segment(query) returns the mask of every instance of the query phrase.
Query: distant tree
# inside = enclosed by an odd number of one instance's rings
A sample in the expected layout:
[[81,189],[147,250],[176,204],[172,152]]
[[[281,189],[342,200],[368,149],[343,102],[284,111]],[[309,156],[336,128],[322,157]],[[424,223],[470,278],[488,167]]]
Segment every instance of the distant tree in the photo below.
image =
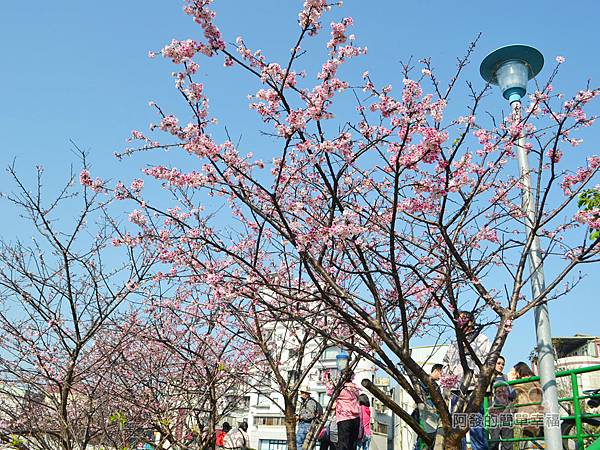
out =
[[[302,385],[313,385],[317,382],[326,383],[329,372],[322,367],[321,361],[325,350],[335,344],[317,330],[328,329],[337,329],[341,336],[343,332],[331,317],[328,321],[324,316],[325,310],[302,311],[302,302],[311,300],[293,287],[280,285],[278,291],[259,291],[238,296],[238,301],[229,309],[241,334],[254,347],[255,357],[251,362],[252,369],[245,383],[250,390],[266,397],[281,410],[285,420],[286,434],[288,442],[296,442],[297,419],[299,395]],[[297,312],[291,316],[289,312],[280,310],[281,305],[288,304],[292,300],[296,305],[291,307]],[[319,427],[315,426],[312,434],[308,436],[307,446],[316,441],[317,434],[313,434]],[[332,407],[331,403],[325,407],[324,422]],[[337,377],[334,383],[334,389],[341,385],[341,378]],[[240,292],[245,292],[245,283],[240,288]]]
[[[24,224],[12,218],[17,236],[28,236],[27,241],[18,238],[12,242],[6,235],[0,242],[0,395],[0,441],[29,449],[84,449],[98,438],[107,418],[103,413],[105,398],[94,381],[98,378],[97,370],[106,363],[93,349],[98,339],[121,312],[126,302],[145,293],[141,287],[154,261],[154,256],[139,247],[124,248],[117,257],[111,242],[114,230],[104,213],[106,205],[102,181],[89,178],[83,157],[84,169],[81,174],[82,187],[71,174],[62,188],[54,183],[45,184],[39,167],[34,187],[30,189],[12,166],[7,170],[17,189],[11,194],[3,195],[5,206],[17,207]],[[52,197],[53,190],[59,193]]]
[[105,429],[104,442],[111,442],[117,449],[121,447],[129,434],[158,436],[157,449],[177,448],[213,449],[217,424],[238,408],[248,389],[244,382],[251,368],[248,362],[252,360],[251,347],[230,333],[213,319],[207,322],[205,317],[187,313],[180,298],[174,301],[160,296],[147,301],[146,315],[133,314],[115,330],[107,334],[97,350],[105,355],[106,367],[100,371],[99,384],[110,400],[108,407],[113,416],[123,421],[121,430],[117,430],[118,421],[111,421]]

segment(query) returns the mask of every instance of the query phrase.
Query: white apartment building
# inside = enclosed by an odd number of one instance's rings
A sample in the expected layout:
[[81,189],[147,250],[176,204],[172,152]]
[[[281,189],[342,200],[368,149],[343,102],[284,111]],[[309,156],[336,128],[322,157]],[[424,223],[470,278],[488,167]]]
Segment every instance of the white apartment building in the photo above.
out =
[[[390,450],[410,450],[414,449],[416,438],[416,433],[404,422],[400,420],[397,416],[393,415],[392,420],[391,441]],[[411,348],[411,356],[428,374],[434,364],[441,364],[449,346],[447,345],[439,345],[435,346],[422,346]],[[404,389],[397,386],[393,388],[393,399],[400,407],[409,412],[413,410],[416,406],[413,400]]]
[[[249,426],[248,431],[250,442],[250,448],[258,450],[287,450],[287,442],[284,416],[282,411],[283,403],[281,395],[274,391],[266,394],[250,393],[245,397],[239,410],[234,413],[228,421],[233,426],[243,421],[247,421]],[[305,383],[310,390],[312,397],[319,401],[325,409],[330,399],[326,392],[326,388],[323,382],[323,374],[328,371],[331,376],[337,376],[336,357],[341,351],[338,347],[329,347],[323,352],[318,361],[305,379]],[[389,415],[385,414],[378,405],[372,405],[372,426],[373,436],[371,446],[372,450],[387,450]],[[375,380],[375,373],[376,369],[373,363],[361,359],[355,369],[355,382],[358,386],[365,377],[372,381],[381,382],[381,379]],[[372,397],[365,389],[364,393]]]

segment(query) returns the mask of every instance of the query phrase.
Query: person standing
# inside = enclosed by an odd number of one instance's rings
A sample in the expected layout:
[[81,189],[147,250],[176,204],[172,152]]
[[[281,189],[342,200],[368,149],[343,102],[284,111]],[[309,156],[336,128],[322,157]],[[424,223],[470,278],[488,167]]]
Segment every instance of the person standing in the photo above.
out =
[[215,444],[217,448],[218,449],[222,449],[224,446],[224,439],[227,433],[231,430],[231,426],[228,422],[224,422],[221,429],[216,430],[216,440]]
[[[465,343],[462,343],[464,357],[468,368],[473,374],[468,383],[465,377],[465,371],[461,362],[461,346],[458,341],[454,341],[449,347],[443,361],[445,369],[447,374],[456,376],[460,380],[458,390],[452,391],[451,404],[451,409],[453,413],[457,403],[460,398],[468,399],[479,374],[479,367],[473,359],[470,352],[464,349]],[[457,326],[459,331],[464,337],[481,363],[484,363],[490,351],[491,345],[489,339],[484,335],[479,332],[475,325],[475,321],[473,313],[469,311],[460,311],[458,314]],[[483,408],[480,409],[479,415],[479,419],[475,425],[470,427],[469,432],[472,450],[488,450],[488,445],[486,433],[483,427]],[[461,439],[461,449],[466,450],[466,438]]]
[[321,407],[317,400],[311,397],[308,387],[300,387],[300,400],[301,398],[300,408],[298,412],[298,423],[296,435],[296,445],[297,450],[301,450],[311,427],[322,411]]
[[345,374],[349,380],[344,385],[337,399],[336,406],[336,415],[338,430],[338,450],[356,450],[357,448],[360,423],[360,407],[358,402],[358,398],[361,393],[360,388],[353,383],[352,380],[354,375],[353,371],[349,370]]
[[[361,450],[369,450],[372,435],[371,430],[371,416],[370,401],[367,395],[363,394],[359,394],[358,401],[360,408],[360,415],[361,425],[359,431],[359,436],[358,449]],[[363,433],[360,433],[361,429]]]
[[337,420],[334,412],[333,417],[330,421],[329,426],[329,445],[331,450],[337,450],[338,448],[338,433]]
[[[424,403],[420,403],[411,415],[416,420],[422,423],[422,426],[432,440],[435,442],[439,419],[435,405],[431,397],[431,393],[425,384],[421,384],[421,388],[425,396]],[[442,364],[437,363],[432,366],[430,373],[430,378],[435,389],[441,394],[439,383],[442,376],[443,368]],[[415,450],[420,450],[423,445],[420,437],[417,437],[415,445]]]
[[333,406],[334,410],[319,437],[320,450],[337,450],[338,439],[337,422],[335,414],[335,401]]
[[438,363],[434,364],[433,365],[430,374],[432,381],[434,381],[437,388],[439,391],[439,382],[442,376],[443,372],[443,365]]
[[513,430],[512,415],[510,406],[516,395],[515,391],[511,386],[507,384],[507,380],[503,372],[505,365],[505,357],[499,356],[496,363],[495,369],[496,375],[491,384],[491,407],[489,408],[490,426],[490,436],[492,441],[496,441],[490,444],[490,450],[512,450],[513,446],[512,442],[498,442],[499,439],[511,439],[514,435]]
[[228,450],[247,450],[248,448],[249,438],[247,432],[248,426],[248,422],[242,422],[238,427],[230,430],[226,435],[224,439],[223,444],[224,448]]
[[[514,429],[514,434],[516,438],[525,437],[537,437],[543,435],[543,419],[544,409],[542,404],[542,389],[539,381],[530,381],[520,384],[514,385],[516,405],[526,405],[521,407],[516,407]],[[524,362],[518,362],[511,370],[508,374],[508,380],[516,380],[534,377],[535,375],[529,366]]]

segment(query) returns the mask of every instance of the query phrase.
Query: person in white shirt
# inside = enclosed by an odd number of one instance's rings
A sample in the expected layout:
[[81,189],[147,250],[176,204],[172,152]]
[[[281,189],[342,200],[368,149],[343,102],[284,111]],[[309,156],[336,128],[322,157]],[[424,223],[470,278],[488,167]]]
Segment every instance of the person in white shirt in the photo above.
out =
[[224,439],[223,444],[224,449],[231,450],[247,450],[249,443],[249,438],[247,432],[248,426],[247,422],[242,422],[238,427],[230,430],[226,435]]
[[[459,326],[463,334],[473,350],[478,359],[483,363],[489,354],[491,347],[490,341],[485,335],[478,332],[475,327],[474,317],[472,313],[468,311],[461,311],[458,318]],[[443,361],[445,369],[444,373],[457,376],[462,384],[464,381],[465,373],[460,358],[460,350],[458,342],[454,341],[448,349]],[[464,353],[468,368],[473,371],[473,375],[468,385],[463,386],[463,390],[471,389],[476,383],[479,372],[479,368],[467,350],[463,342]]]

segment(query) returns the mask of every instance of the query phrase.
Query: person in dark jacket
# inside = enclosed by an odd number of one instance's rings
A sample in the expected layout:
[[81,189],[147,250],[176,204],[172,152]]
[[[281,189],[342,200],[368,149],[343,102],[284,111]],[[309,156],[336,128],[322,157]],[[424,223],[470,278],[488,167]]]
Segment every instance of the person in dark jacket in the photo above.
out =
[[308,387],[302,387],[300,390],[300,396],[301,400],[300,404],[300,408],[298,412],[298,423],[296,435],[296,442],[297,450],[301,450],[310,428],[318,417],[320,408],[315,399],[311,397]]
[[[428,388],[423,382],[420,387],[426,396],[424,404],[419,404],[411,415],[415,420],[420,421],[423,419],[423,425],[430,438],[435,442],[437,431],[437,423],[439,419],[437,416],[435,406]],[[439,383],[443,373],[443,364],[434,364],[431,369],[430,376],[435,389],[441,394],[441,390]],[[418,436],[414,449],[419,450],[422,448],[429,448],[422,444],[421,440]],[[422,418],[421,410],[426,414]]]
[[[447,374],[455,376],[460,380],[459,389],[453,390],[450,404],[452,413],[456,413],[456,406],[460,399],[468,398],[475,386],[479,375],[479,368],[472,356],[466,349],[462,349],[457,340],[450,345],[444,359],[444,369]],[[491,344],[488,338],[481,331],[480,327],[476,324],[473,312],[469,311],[458,311],[457,325],[469,344],[474,354],[480,362],[485,361],[490,352]],[[479,420],[468,427],[472,450],[488,450],[487,434],[484,429],[483,424]],[[465,359],[469,370],[473,376],[466,377],[465,369],[462,364],[461,352]],[[462,450],[466,450],[466,439],[462,438],[460,446]],[[483,419],[483,406],[480,411],[480,418]]]

